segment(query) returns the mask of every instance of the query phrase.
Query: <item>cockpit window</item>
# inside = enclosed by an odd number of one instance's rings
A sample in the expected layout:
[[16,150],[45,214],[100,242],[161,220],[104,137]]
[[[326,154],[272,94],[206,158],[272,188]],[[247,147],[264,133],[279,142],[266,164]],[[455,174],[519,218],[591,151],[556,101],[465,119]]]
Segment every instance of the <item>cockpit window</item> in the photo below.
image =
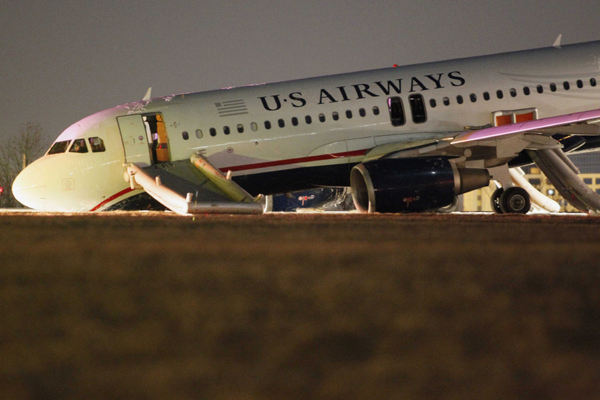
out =
[[85,141],[85,139],[75,139],[73,143],[69,151],[69,152],[80,153],[87,153],[88,151]]
[[104,152],[105,148],[104,143],[102,139],[98,137],[92,137],[88,139],[92,150],[92,152]]
[[48,152],[48,155],[63,153],[66,151],[70,143],[70,141],[62,141],[60,142],[56,142],[53,144]]

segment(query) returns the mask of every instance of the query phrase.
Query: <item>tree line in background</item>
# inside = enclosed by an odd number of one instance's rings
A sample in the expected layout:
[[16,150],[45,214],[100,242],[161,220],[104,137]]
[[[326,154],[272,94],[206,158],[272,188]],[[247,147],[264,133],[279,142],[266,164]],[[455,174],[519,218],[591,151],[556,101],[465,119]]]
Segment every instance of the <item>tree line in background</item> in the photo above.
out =
[[14,197],[12,193],[12,184],[17,175],[22,171],[25,166],[31,163],[44,154],[49,141],[47,136],[39,123],[28,122],[21,125],[17,134],[5,138],[4,142],[0,144],[0,187],[2,191],[0,194],[0,208],[8,208],[23,207]]

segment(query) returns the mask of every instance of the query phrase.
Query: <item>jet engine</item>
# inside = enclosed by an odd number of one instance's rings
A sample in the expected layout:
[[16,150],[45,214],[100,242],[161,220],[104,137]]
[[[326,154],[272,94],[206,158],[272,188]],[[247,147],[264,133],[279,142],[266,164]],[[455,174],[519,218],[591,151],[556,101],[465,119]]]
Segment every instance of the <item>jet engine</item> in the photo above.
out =
[[420,212],[434,210],[451,204],[457,195],[489,185],[490,176],[486,169],[459,169],[445,157],[418,157],[420,158],[380,159],[358,164],[352,170],[350,176],[353,200],[356,207],[360,212]]

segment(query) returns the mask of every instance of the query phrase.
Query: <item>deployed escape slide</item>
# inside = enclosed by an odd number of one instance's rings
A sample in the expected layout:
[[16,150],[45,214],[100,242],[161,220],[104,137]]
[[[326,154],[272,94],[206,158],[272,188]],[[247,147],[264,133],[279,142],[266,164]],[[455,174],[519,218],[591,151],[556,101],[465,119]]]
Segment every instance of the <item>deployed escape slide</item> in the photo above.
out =
[[132,189],[142,189],[166,207],[179,214],[234,213],[259,214],[263,212],[262,195],[254,198],[238,185],[230,179],[230,174],[226,176],[213,166],[201,154],[194,154],[190,160],[157,164],[142,167],[134,163],[128,163],[126,178],[129,182]]
[[170,210],[180,214],[223,213],[263,213],[262,195],[254,198],[238,185],[216,168],[201,154],[195,154],[188,160],[172,161],[170,155],[169,140],[162,113],[140,114],[117,117],[125,151],[126,163],[125,179],[130,185],[131,189],[143,189],[151,196]]
[[600,196],[588,187],[578,175],[579,171],[576,166],[572,163],[561,149],[550,149],[548,150],[528,151],[528,153],[544,174],[567,201],[576,208],[584,213],[591,212],[597,213],[600,212]]
[[530,196],[532,204],[542,209],[552,213],[560,212],[560,205],[555,201],[543,194],[530,184],[528,180],[524,176],[525,174],[521,168],[518,167],[509,169],[512,181],[515,185],[524,189]]

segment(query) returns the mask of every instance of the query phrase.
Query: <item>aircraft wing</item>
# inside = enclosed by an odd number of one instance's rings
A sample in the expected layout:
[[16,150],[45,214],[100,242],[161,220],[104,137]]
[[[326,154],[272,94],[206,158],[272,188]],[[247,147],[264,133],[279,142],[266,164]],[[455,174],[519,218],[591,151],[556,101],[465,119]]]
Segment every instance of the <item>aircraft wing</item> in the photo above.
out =
[[[466,132],[459,135],[453,139],[452,144],[455,145],[485,140],[497,139],[521,133],[535,132],[539,132],[543,133],[544,129],[556,128],[570,126],[571,131],[576,131],[576,125],[583,124],[589,125],[589,121],[600,122],[600,110],[590,110],[576,113],[517,123],[487,128],[470,132]],[[594,133],[598,134],[599,131],[597,126],[593,125],[591,129],[587,128],[587,133],[581,133],[589,135]],[[586,132],[586,128],[582,128],[582,132]]]
[[260,197],[254,198],[238,185],[212,165],[202,155],[196,154],[189,160],[157,164],[143,167],[134,163],[127,164],[128,177],[132,189],[144,189],[147,193],[169,209],[181,215],[212,213],[263,213],[263,207]]
[[376,158],[399,158],[438,155],[453,157],[455,163],[467,168],[488,168],[493,179],[499,181],[504,185],[511,185],[508,173],[508,162],[523,151],[534,161],[565,199],[582,212],[600,212],[600,196],[590,189],[578,176],[579,172],[562,150],[562,144],[553,138],[553,134],[596,136],[600,135],[600,109],[520,122],[466,131],[444,139],[415,144],[411,148],[402,143],[396,150],[389,143],[387,148],[374,148],[367,153],[365,159]]

